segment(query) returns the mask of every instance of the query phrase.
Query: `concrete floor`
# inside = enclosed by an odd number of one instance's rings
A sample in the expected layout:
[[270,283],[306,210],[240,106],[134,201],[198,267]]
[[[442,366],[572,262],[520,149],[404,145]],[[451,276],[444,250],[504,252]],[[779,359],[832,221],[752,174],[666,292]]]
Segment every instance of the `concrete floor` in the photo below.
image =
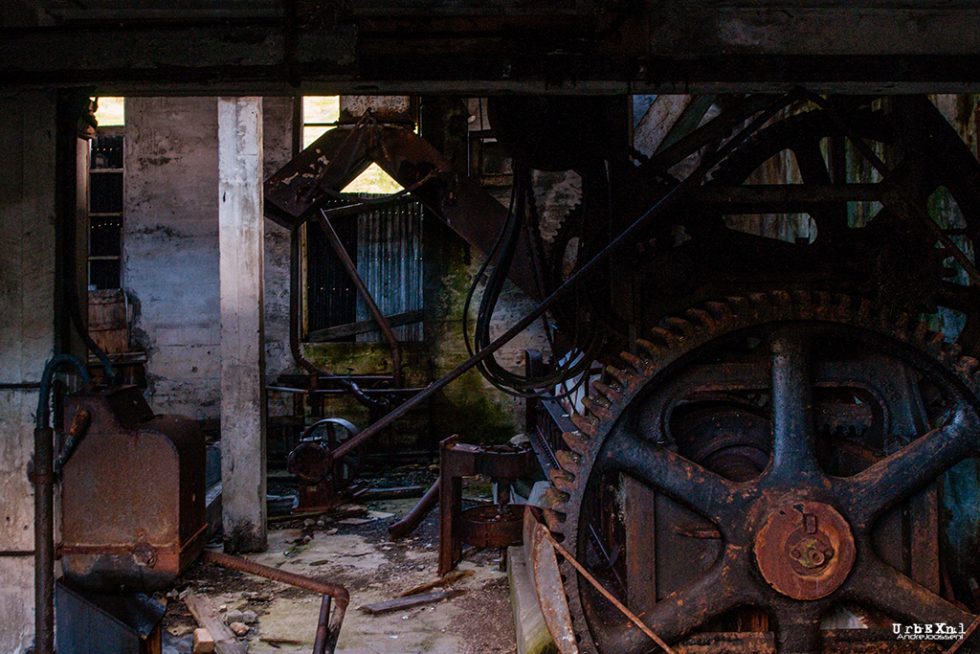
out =
[[[513,654],[516,650],[514,626],[506,575],[499,570],[500,552],[476,552],[459,567],[473,572],[452,586],[464,592],[441,603],[375,616],[359,611],[358,606],[394,598],[401,591],[436,579],[438,539],[434,512],[412,536],[401,541],[389,541],[386,526],[414,504],[415,499],[369,503],[371,522],[356,525],[329,519],[314,527],[270,530],[268,551],[249,558],[267,565],[346,586],[351,595],[351,604],[345,619],[337,651],[346,654]],[[311,650],[318,616],[319,597],[301,590],[208,565],[195,564],[176,587],[178,591],[188,588],[207,596],[222,613],[235,609],[255,611],[259,618],[245,637],[253,654],[306,654]],[[181,654],[186,650],[189,633],[196,624],[178,599],[169,605],[165,624],[171,643],[169,653]],[[304,531],[313,538],[303,544]]]

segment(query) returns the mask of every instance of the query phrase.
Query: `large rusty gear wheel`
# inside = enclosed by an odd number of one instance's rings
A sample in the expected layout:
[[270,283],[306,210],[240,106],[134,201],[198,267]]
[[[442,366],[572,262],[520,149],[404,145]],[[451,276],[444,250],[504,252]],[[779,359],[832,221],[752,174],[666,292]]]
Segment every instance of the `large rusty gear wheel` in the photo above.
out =
[[[563,435],[569,449],[556,452],[561,468],[552,471],[545,515],[549,528],[580,561],[586,561],[591,525],[585,523],[585,509],[606,471],[625,473],[711,521],[721,539],[720,554],[694,582],[672,591],[642,612],[643,620],[664,639],[673,644],[706,627],[712,619],[744,606],[766,609],[779,654],[813,654],[829,650],[820,627],[821,615],[842,602],[868,607],[900,622],[971,623],[975,617],[963,608],[918,584],[882,560],[871,539],[881,515],[900,506],[956,464],[980,452],[980,383],[979,362],[908,316],[880,313],[870,301],[841,294],[775,291],[708,303],[654,329],[650,341],[639,341],[641,355],[622,353],[623,367],[607,367],[604,383],[596,383],[585,414],[573,417],[577,430]],[[640,431],[629,410],[684,365],[728,338],[761,331],[771,335],[772,423],[772,459],[756,479],[734,482],[676,453]],[[800,370],[807,370],[811,340],[824,333],[843,334],[862,346],[881,346],[939,388],[950,401],[934,427],[852,476],[825,474],[817,460],[810,384],[801,382]],[[638,629],[628,628],[567,562],[562,564],[565,592],[581,652],[624,654],[657,650]],[[698,651],[750,651],[709,647]]]

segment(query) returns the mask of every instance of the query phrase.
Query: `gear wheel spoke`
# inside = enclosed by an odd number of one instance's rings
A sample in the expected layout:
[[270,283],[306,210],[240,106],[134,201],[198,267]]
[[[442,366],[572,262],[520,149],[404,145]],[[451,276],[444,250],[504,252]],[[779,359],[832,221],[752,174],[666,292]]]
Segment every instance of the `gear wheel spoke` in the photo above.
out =
[[[859,604],[906,622],[972,622],[968,613],[927,588],[913,569],[902,575],[903,550],[913,536],[929,552],[938,552],[942,535],[936,524],[918,520],[913,535],[894,534],[895,526],[874,519],[885,511],[902,509],[925,485],[980,450],[980,377],[977,362],[910,317],[849,295],[799,291],[758,293],[707,303],[687,313],[702,319],[666,321],[642,346],[644,357],[623,353],[624,368],[609,371],[617,386],[597,384],[578,432],[565,434],[569,451],[557,453],[562,469],[553,477],[555,505],[549,525],[585,565],[607,577],[624,576],[624,601],[663,639],[672,645],[698,631],[697,642],[710,642],[712,632],[771,630],[779,654],[819,654],[825,647],[821,616]],[[651,643],[639,630],[626,625],[607,602],[566,565],[562,579],[574,631],[583,654],[650,651]],[[889,418],[925,405],[923,420],[890,423],[905,426],[890,432],[867,398],[890,388],[889,363],[855,377],[851,367],[866,361],[898,362],[916,375],[913,387],[898,386],[885,407]],[[734,366],[752,366],[752,383],[738,388],[690,383],[708,365],[723,377]],[[911,435],[923,424],[943,426],[924,434],[896,454],[880,459],[890,438]],[[867,420],[867,433],[834,434],[825,425]],[[734,400],[755,408],[731,419],[724,411]],[[594,538],[618,558],[595,556]],[[739,465],[747,449],[753,452],[750,465]],[[770,424],[757,426],[768,409]],[[873,634],[874,646],[886,644]],[[957,602],[964,597],[952,586]]]
[[813,448],[814,431],[812,409],[813,405],[809,355],[809,338],[797,328],[785,328],[776,334],[772,341],[772,374],[773,440],[773,455],[770,476],[777,480],[797,482],[800,474],[810,473],[818,470]]
[[660,445],[654,443],[627,430],[622,430],[605,450],[605,466],[624,472],[717,522],[721,522],[734,511],[736,506],[741,506],[739,490],[737,485]]
[[964,403],[960,403],[951,419],[945,426],[930,431],[907,446],[876,463],[859,474],[844,481],[846,489],[842,496],[849,498],[850,511],[857,526],[869,527],[874,519],[907,498],[973,452],[977,451],[980,440],[980,418],[974,410]]
[[913,622],[940,622],[969,624],[975,617],[950,602],[935,594],[879,559],[873,554],[869,553],[864,561],[855,571],[845,590],[845,594],[856,602],[882,610],[894,619],[901,619]]
[[797,605],[779,607],[775,611],[776,633],[779,654],[810,654],[821,651],[821,636],[820,629],[821,605],[811,605],[804,607]]
[[[749,604],[756,599],[754,585],[744,572],[746,566],[734,556],[726,556],[694,583],[669,595],[658,602],[645,614],[640,616],[653,632],[665,640],[674,641],[690,633],[710,620],[738,606]],[[637,629],[624,630],[618,639],[616,651],[635,652],[646,651],[650,645],[650,639]]]

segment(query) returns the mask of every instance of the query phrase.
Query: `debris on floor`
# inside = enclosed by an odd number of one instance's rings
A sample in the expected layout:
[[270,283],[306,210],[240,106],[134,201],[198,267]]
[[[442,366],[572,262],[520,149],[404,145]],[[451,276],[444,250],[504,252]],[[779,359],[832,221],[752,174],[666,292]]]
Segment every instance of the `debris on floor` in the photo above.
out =
[[[416,503],[411,496],[341,506],[318,516],[301,516],[270,523],[268,551],[244,558],[279,570],[342,585],[351,593],[351,609],[404,601],[408,603],[381,613],[350,611],[344,621],[336,651],[343,654],[516,654],[516,643],[506,575],[500,571],[501,552],[494,550],[471,551],[457,571],[438,578],[438,516],[434,513],[408,538],[392,542],[387,533],[388,526]],[[197,620],[188,612],[187,597],[206,597],[215,608],[223,628],[242,631],[237,638],[253,654],[308,654],[314,642],[320,605],[319,598],[306,591],[205,563],[196,563],[179,580],[168,596],[171,602],[163,622],[168,639],[164,654],[191,654]],[[425,593],[439,594],[439,598],[426,598]]]

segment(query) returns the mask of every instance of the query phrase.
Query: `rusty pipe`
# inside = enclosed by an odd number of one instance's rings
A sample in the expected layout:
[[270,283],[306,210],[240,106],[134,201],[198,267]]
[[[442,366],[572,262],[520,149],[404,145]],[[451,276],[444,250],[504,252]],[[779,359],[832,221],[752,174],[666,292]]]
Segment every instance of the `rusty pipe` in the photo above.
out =
[[[332,653],[335,649],[343,621],[350,599],[349,591],[342,586],[313,579],[267,566],[239,557],[217,552],[205,550],[201,557],[203,561],[307,590],[322,595],[321,608],[313,654],[321,654]],[[331,612],[331,604],[335,604],[335,609]]]
[[388,343],[391,352],[394,378],[395,386],[402,386],[401,353],[400,345],[389,322],[381,311],[357,270],[356,266],[340,239],[325,211],[321,209],[318,221],[327,239],[343,265],[350,279],[367,306],[373,318],[378,325]]
[[35,486],[34,511],[34,544],[35,568],[34,572],[35,594],[35,642],[33,651],[37,654],[54,654],[54,608],[53,604],[54,584],[54,570],[53,487],[54,483],[53,462],[53,429],[48,426],[35,428],[34,437],[34,458],[32,480]]
[[429,488],[412,509],[398,521],[390,525],[388,531],[390,537],[394,539],[398,539],[406,536],[414,530],[437,503],[439,495],[440,480],[438,478]]
[[318,623],[313,650],[313,654],[326,654],[329,640],[329,617],[331,610],[331,596],[324,594],[322,597]]

